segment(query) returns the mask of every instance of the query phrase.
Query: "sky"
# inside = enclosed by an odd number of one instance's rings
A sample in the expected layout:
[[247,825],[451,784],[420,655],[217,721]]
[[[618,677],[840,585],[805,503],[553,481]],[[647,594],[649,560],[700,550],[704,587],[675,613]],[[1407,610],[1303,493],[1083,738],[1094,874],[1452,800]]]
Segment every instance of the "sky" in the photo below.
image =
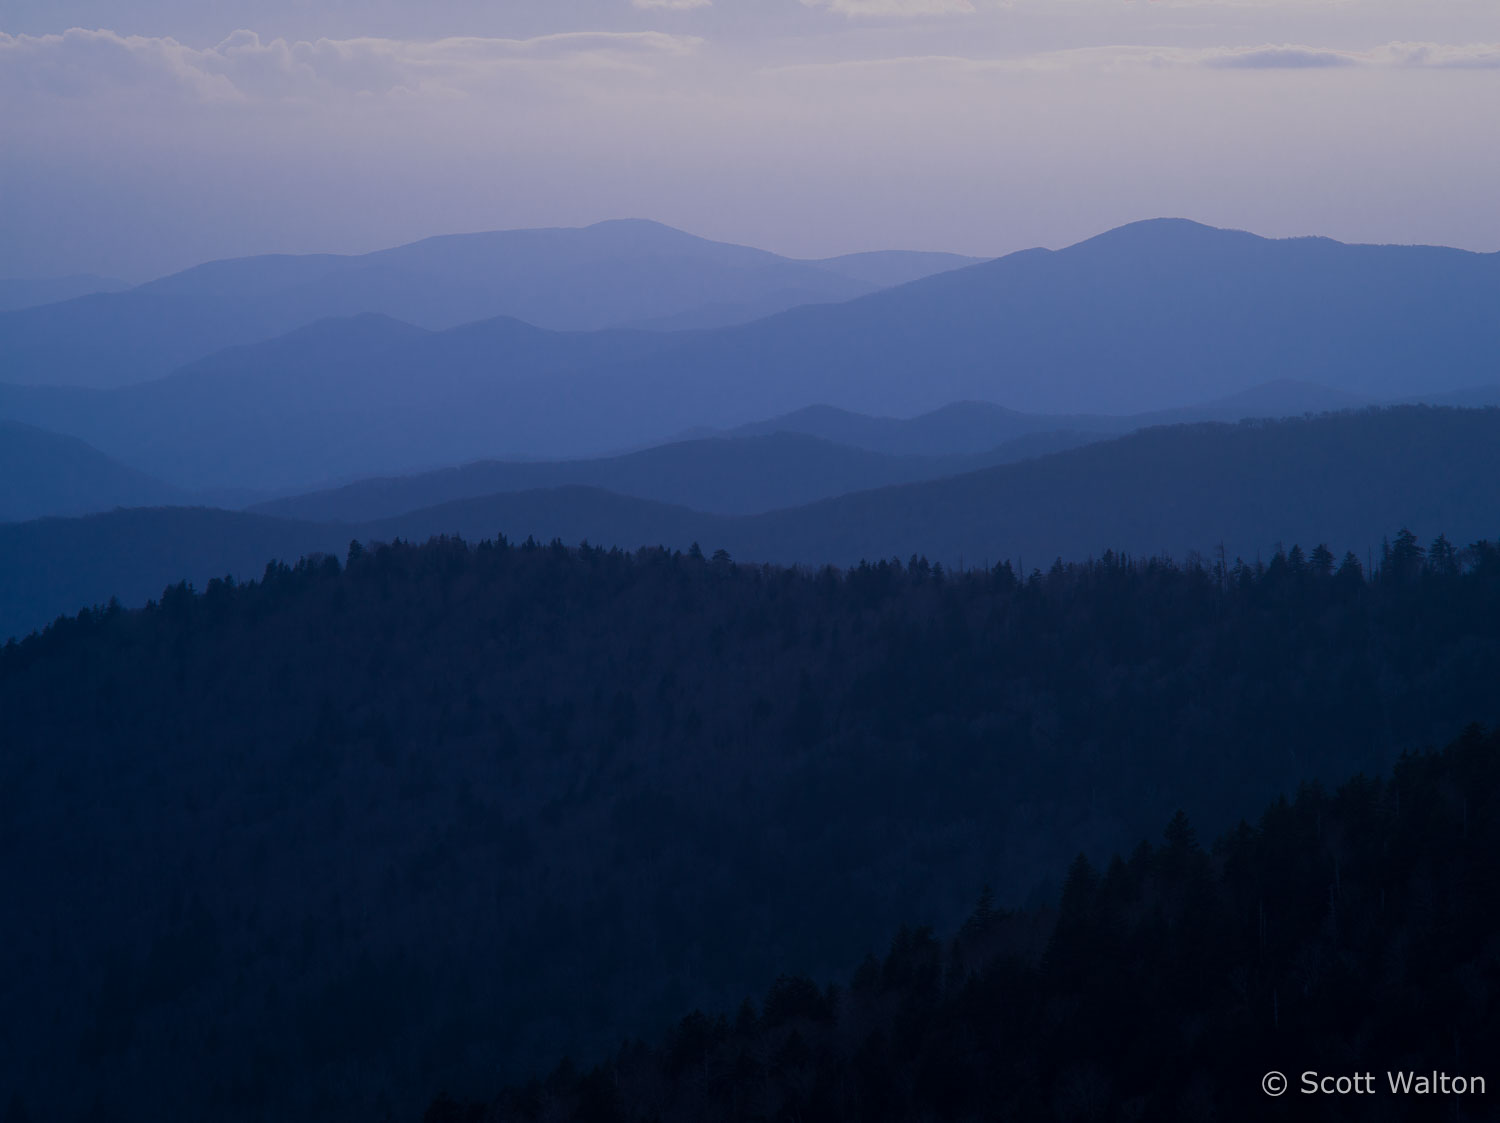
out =
[[207,259],[267,252],[363,252],[439,233],[648,217],[705,236],[807,257],[884,248],[944,250],[989,256],[1037,245],[1059,247],[1133,220],[1172,215],[1273,236],[1321,234],[1348,241],[1433,243],[1500,251],[1500,2],[1474,0],[423,0],[0,0],[0,277],[96,272],[139,282]]

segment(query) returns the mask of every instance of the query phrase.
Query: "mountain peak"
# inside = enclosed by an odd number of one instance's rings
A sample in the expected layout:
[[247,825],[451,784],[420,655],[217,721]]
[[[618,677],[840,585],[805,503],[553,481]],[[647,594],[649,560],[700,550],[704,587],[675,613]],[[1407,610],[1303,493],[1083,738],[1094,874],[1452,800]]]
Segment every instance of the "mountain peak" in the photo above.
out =
[[1129,223],[1080,242],[1076,246],[1101,246],[1106,245],[1126,247],[1157,246],[1180,247],[1220,244],[1227,241],[1265,241],[1260,236],[1241,230],[1215,227],[1192,220],[1180,218],[1162,217]]

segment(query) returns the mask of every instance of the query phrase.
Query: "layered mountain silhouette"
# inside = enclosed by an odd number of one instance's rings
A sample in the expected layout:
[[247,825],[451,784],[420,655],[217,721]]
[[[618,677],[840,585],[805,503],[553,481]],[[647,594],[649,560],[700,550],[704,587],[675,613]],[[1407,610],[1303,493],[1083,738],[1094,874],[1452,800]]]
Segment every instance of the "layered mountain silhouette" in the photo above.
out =
[[1423,537],[1445,534],[1456,543],[1500,537],[1500,411],[1402,407],[1295,420],[1158,427],[1083,447],[933,481],[879,488],[755,516],[728,517],[580,485],[467,498],[369,521],[324,523],[204,509],[125,511],[78,520],[44,520],[0,527],[0,561],[9,579],[0,594],[0,636],[23,632],[68,612],[115,597],[138,604],[176,580],[255,576],[271,557],[290,559],[311,551],[341,552],[349,541],[458,535],[470,540],[506,536],[609,546],[726,549],[738,560],[848,566],[867,559],[921,555],[950,566],[992,565],[1006,559],[1027,570],[1116,550],[1136,555],[1268,557],[1278,544],[1327,545],[1366,558],[1394,528],[1407,527]]
[[259,513],[311,521],[364,522],[449,502],[500,493],[573,486],[603,488],[624,495],[726,515],[759,513],[891,484],[939,478],[1025,458],[1096,439],[1095,435],[1051,432],[1013,439],[981,452],[950,455],[895,455],[849,446],[794,432],[773,432],[765,435],[677,442],[615,457],[567,461],[521,462],[483,461],[411,476],[368,479],[338,488],[264,502],[251,508]]
[[572,400],[567,388],[587,371],[630,357],[650,357],[672,346],[673,335],[640,331],[551,333],[512,319],[489,320],[437,333],[380,315],[321,321],[274,340],[220,352],[162,380],[111,390],[0,385],[0,414],[77,436],[141,469],[196,487],[297,488],[378,473],[435,467],[489,456],[497,449],[520,444],[525,452],[546,452],[551,440],[527,440],[528,429],[545,409],[558,409],[555,421],[565,429],[567,411],[587,405]]
[[1491,313],[1500,297],[1500,255],[1427,247],[1345,245],[1322,238],[1272,240],[1176,220],[1136,223],[1058,252],[1032,250],[836,305],[795,309],[752,324],[695,336],[667,355],[624,364],[592,383],[590,396],[621,428],[674,421],[727,427],[821,402],[863,413],[906,417],[961,400],[997,401],[1033,413],[1134,413],[1235,394],[1276,379],[1313,383],[1360,398],[1386,399],[1448,392],[1496,382],[1500,320]]
[[1090,435],[1117,435],[1150,426],[1205,421],[1238,421],[1250,418],[1278,418],[1345,410],[1375,404],[1367,399],[1308,383],[1278,380],[1199,405],[1130,415],[1026,413],[988,402],[956,402],[910,419],[874,417],[822,404],[723,431],[723,436],[744,437],[780,432],[805,434],[863,449],[901,455],[934,455],[981,452],[1003,443],[1024,441],[1038,452],[1057,451]]
[[[224,352],[157,382],[114,390],[0,386],[0,413],[79,436],[132,465],[186,487],[299,491],[328,483],[484,459],[499,445],[538,457],[567,453],[591,461],[435,477],[422,502],[379,508],[382,514],[492,491],[581,483],[721,513],[748,513],[891,483],[930,478],[1077,446],[1091,438],[1179,421],[1289,415],[1360,404],[1352,395],[1284,381],[1196,407],[1132,416],[1027,414],[985,402],[959,402],[910,420],[870,417],[820,405],[722,433],[733,440],[788,432],[871,452],[930,461],[880,465],[849,452],[813,454],[810,446],[694,446],[674,454],[642,453],[635,459],[589,457],[590,450],[609,446],[607,430],[590,440],[569,422],[591,413],[591,396],[568,390],[606,362],[633,356],[645,362],[670,355],[674,337],[648,332],[549,333],[514,320],[489,320],[438,334],[374,315],[320,322],[271,342]],[[726,473],[744,478],[735,496],[724,490]]]
[[13,422],[0,421],[0,522],[28,520],[47,515],[78,515],[120,507],[157,506],[183,502],[187,497],[182,491],[113,460],[80,440]]
[[[1500,380],[1500,256],[1425,247],[1348,246],[1322,239],[1269,240],[1174,220],[1136,224],[1059,252],[1031,251],[926,278],[842,303],[803,306],[745,325],[698,332],[550,332],[502,317],[436,333],[374,314],[321,322],[270,341],[214,353],[162,380],[108,392],[0,386],[0,415],[79,437],[134,466],[179,484],[286,489],[479,459],[593,456],[662,442],[689,431],[730,429],[820,404],[867,415],[909,417],[971,399],[1057,415],[1046,426],[1116,431],[1133,425],[1101,418],[1146,412],[1163,421],[1191,420],[1182,403],[1229,400],[1206,418],[1272,412],[1251,400],[1262,386],[1306,387],[1307,408],[1470,393]],[[196,283],[194,291],[246,303],[215,265]],[[145,286],[126,294],[82,298],[86,302],[180,299],[172,288]],[[883,451],[957,452],[983,448],[971,436],[966,444],[876,445]],[[310,259],[258,260],[264,270],[311,269]],[[996,424],[979,425],[987,442],[1027,430]],[[147,322],[130,321],[144,348],[158,337]],[[207,315],[194,322],[200,337],[217,329]],[[69,305],[53,305],[37,314],[60,315]]]
[[803,304],[847,299],[976,260],[955,255],[891,252],[803,262],[747,247],[711,242],[650,221],[610,221],[585,228],[523,230],[444,236],[366,255],[270,255],[208,263],[122,293],[99,295],[0,316],[0,383],[113,386],[148,380],[224,348],[264,340],[324,318],[380,313],[435,330],[502,315],[559,331],[592,330],[639,322],[662,326],[701,327],[737,323]]

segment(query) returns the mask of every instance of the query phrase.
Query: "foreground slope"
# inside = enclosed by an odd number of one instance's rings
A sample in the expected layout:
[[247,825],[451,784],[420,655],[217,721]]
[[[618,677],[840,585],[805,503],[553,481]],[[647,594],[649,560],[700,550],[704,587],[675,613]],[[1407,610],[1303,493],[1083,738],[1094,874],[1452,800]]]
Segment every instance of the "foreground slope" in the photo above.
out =
[[[1108,558],[1019,582],[1011,571],[946,575],[923,563],[806,574],[678,555],[434,543],[272,568],[254,586],[169,590],[150,611],[93,613],[0,652],[0,878],[10,901],[0,999],[0,1098],[18,1090],[37,1118],[155,1120],[189,1115],[222,1121],[412,1118],[439,1088],[467,1097],[554,1067],[558,1057],[601,1058],[625,1036],[654,1035],[687,1008],[727,1009],[784,973],[836,978],[910,920],[953,929],[987,881],[1003,906],[1050,899],[1071,856],[1130,846],[1185,806],[1212,833],[1305,781],[1384,771],[1404,748],[1447,740],[1469,722],[1500,720],[1500,554],[1491,543],[1455,553],[1398,536],[1378,575],[1305,547],[1233,574]],[[1338,931],[1355,936],[1371,899],[1349,835],[1321,822],[1343,872],[1318,870],[1320,901],[1344,878]],[[1318,978],[1339,979],[1335,942],[1304,990],[1280,996],[1285,1019],[1323,1007]],[[1443,850],[1444,869],[1487,841],[1489,808],[1474,791],[1467,844]],[[1420,892],[1420,872],[1383,859],[1389,909]],[[1265,930],[1278,949],[1292,930],[1287,904],[1266,889]],[[1193,992],[1233,995],[1234,976],[1216,975]],[[1158,1043],[1145,1022],[1129,1040]]]
[[751,248],[712,242],[649,221],[614,221],[578,229],[515,230],[438,237],[365,255],[273,255],[213,262],[123,292],[0,315],[0,383],[111,386],[146,380],[226,347],[262,340],[324,318],[379,313],[437,330],[502,315],[557,330],[592,330],[674,315],[690,316],[705,305],[738,310],[717,322],[739,322],[804,303],[847,299],[878,288],[973,262],[953,255],[881,254],[867,260],[798,261]]
[[[1387,777],[1356,776],[1334,792],[1310,786],[1204,847],[1185,816],[1175,817],[1155,845],[1145,842],[1101,868],[1080,857],[1069,869],[1055,909],[998,910],[989,896],[946,939],[920,923],[898,931],[884,956],[870,955],[843,987],[792,974],[734,1012],[691,1013],[651,1047],[632,1041],[595,1068],[561,1064],[546,1078],[461,1107],[450,1095],[435,1099],[425,1123],[617,1120],[632,1123],[761,1118],[882,1121],[933,1119],[1275,1120],[1308,1118],[1301,1073],[1344,1078],[1345,1093],[1320,1097],[1318,1119],[1488,1120],[1500,1026],[1491,943],[1500,912],[1492,891],[1500,879],[1500,735],[1475,728],[1442,752],[1409,756]],[[1261,1088],[1263,1074],[1290,1070],[1290,1095],[1273,1100]]]

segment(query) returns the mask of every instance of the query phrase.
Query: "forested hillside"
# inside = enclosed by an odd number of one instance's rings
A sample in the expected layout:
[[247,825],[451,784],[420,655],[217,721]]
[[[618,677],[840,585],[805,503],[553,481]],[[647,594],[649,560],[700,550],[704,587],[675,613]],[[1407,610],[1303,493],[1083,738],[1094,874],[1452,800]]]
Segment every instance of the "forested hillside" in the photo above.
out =
[[[445,1094],[430,1105],[424,1123],[683,1123],[766,1120],[1059,1120],[1493,1120],[1499,1024],[1493,997],[1500,975],[1493,947],[1500,886],[1500,736],[1474,728],[1440,754],[1405,756],[1389,779],[1356,776],[1333,793],[1313,784],[1203,848],[1186,816],[1174,816],[1157,845],[1146,842],[1100,869],[1082,855],[1070,867],[1057,908],[1024,912],[998,909],[988,896],[948,939],[925,927],[901,928],[883,957],[868,957],[844,987],[786,975],[735,1013],[692,1013],[653,1046],[630,1042],[605,1064],[581,1068],[565,1060],[547,1078],[464,1106]],[[1390,1072],[1484,1081],[1484,1091],[1392,1095]],[[1309,1101],[1301,1075],[1310,1070],[1317,1080],[1368,1072],[1370,1081]],[[1290,1077],[1289,1092],[1272,1099],[1260,1082],[1271,1071]]]
[[[1305,781],[1384,771],[1404,749],[1445,742],[1469,723],[1500,720],[1500,548],[1395,536],[1376,573],[1320,548],[1291,548],[1263,566],[1216,568],[1113,556],[1021,577],[1009,567],[957,574],[919,559],[816,572],[739,565],[720,555],[435,541],[273,566],[254,584],[172,589],[145,611],[93,611],[0,650],[0,882],[28,906],[10,918],[0,993],[0,1100],[17,1091],[33,1119],[163,1120],[194,1104],[215,1120],[319,1120],[416,1114],[440,1087],[470,1099],[574,1057],[605,1057],[625,1035],[654,1034],[691,1007],[728,1010],[784,973],[835,979],[907,922],[953,931],[986,883],[1005,907],[1050,902],[1071,856],[1129,847],[1184,806],[1210,835]],[[1141,870],[1116,888],[1159,899]],[[1048,1026],[1088,1007],[1048,1003]]]

